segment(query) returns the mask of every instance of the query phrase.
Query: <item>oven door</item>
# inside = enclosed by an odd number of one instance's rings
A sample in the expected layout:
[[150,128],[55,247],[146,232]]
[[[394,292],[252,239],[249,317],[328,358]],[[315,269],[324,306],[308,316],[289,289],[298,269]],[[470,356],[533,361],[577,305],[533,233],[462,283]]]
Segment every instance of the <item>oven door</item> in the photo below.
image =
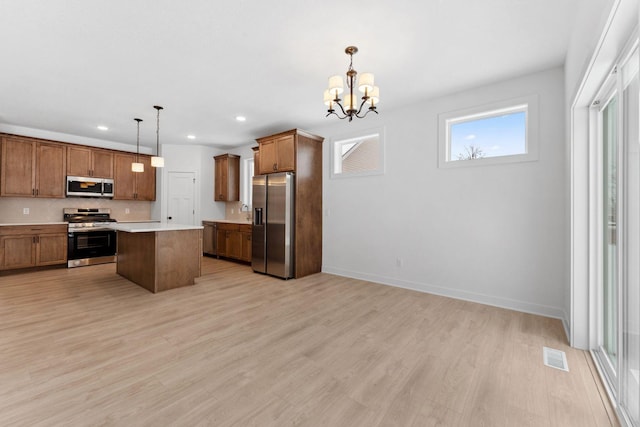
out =
[[85,229],[81,231],[73,231],[69,230],[68,235],[68,260],[114,256],[117,248],[116,241],[117,231],[109,229]]

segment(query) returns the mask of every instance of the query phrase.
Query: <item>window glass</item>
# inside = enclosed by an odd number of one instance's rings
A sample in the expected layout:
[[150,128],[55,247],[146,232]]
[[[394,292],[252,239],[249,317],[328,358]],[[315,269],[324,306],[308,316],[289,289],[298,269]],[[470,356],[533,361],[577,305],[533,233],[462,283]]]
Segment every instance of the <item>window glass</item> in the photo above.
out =
[[243,204],[249,207],[253,206],[252,205],[252,179],[254,175],[254,158],[249,158],[244,160],[244,165],[242,176],[243,180],[242,187],[243,194],[242,197]]
[[364,132],[357,136],[349,135],[336,138],[332,141],[332,154],[331,177],[358,176],[363,176],[383,173],[383,142],[383,133],[380,128],[374,131]]
[[472,118],[464,121],[450,123],[450,161],[471,160],[483,158],[525,154],[527,150],[526,143],[526,105],[522,111],[500,113],[496,115],[477,119]]
[[525,97],[447,113],[439,114],[439,152],[438,161],[440,167],[454,167],[537,160],[537,95]]

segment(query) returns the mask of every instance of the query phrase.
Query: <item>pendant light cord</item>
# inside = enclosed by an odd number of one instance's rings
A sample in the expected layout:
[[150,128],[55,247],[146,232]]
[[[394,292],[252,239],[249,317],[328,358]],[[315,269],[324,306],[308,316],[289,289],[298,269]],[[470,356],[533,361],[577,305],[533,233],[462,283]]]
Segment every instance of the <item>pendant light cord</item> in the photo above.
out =
[[137,121],[137,146],[136,159],[136,163],[139,163],[139,135],[140,123],[142,120],[143,119],[136,118],[133,120]]
[[157,105],[153,107],[157,110],[157,130],[156,134],[157,138],[156,155],[158,157],[160,157],[159,148],[159,122],[160,110],[164,109],[162,108],[164,107],[158,106]]

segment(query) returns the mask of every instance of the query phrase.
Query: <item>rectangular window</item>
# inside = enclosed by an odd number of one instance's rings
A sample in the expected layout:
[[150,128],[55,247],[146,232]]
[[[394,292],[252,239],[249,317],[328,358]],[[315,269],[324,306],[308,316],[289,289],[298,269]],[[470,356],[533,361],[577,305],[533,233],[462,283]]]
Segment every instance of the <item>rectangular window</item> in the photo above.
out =
[[254,158],[249,158],[244,160],[242,175],[242,193],[241,198],[243,203],[248,207],[252,207],[252,179],[254,175]]
[[332,142],[332,150],[331,177],[364,176],[378,174],[382,174],[384,170],[383,162],[384,144],[383,129],[376,129],[374,130],[360,132],[357,134],[346,135],[336,138]]
[[529,97],[500,102],[473,108],[446,113],[439,115],[439,167],[451,167],[537,160],[537,96]]

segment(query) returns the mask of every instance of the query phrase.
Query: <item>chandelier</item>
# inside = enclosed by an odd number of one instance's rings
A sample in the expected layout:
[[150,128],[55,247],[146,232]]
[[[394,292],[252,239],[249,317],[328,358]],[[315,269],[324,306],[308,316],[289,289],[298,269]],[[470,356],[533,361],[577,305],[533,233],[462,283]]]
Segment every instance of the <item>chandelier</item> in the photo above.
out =
[[[329,88],[324,91],[324,102],[328,107],[328,112],[326,117],[333,114],[342,119],[347,118],[350,122],[355,117],[360,118],[364,118],[371,110],[377,114],[377,105],[379,101],[379,88],[374,85],[374,75],[371,73],[362,73],[356,84],[357,71],[352,67],[353,55],[358,52],[358,48],[354,46],[348,46],[344,52],[350,56],[350,64],[346,74],[346,83],[348,90],[343,99],[339,97],[344,91],[344,86],[342,76],[336,75],[329,78]],[[354,89],[356,86],[363,95],[360,102],[356,93],[354,96]],[[366,111],[361,113],[366,104],[367,106]],[[336,106],[339,107],[339,112],[336,111]]]

